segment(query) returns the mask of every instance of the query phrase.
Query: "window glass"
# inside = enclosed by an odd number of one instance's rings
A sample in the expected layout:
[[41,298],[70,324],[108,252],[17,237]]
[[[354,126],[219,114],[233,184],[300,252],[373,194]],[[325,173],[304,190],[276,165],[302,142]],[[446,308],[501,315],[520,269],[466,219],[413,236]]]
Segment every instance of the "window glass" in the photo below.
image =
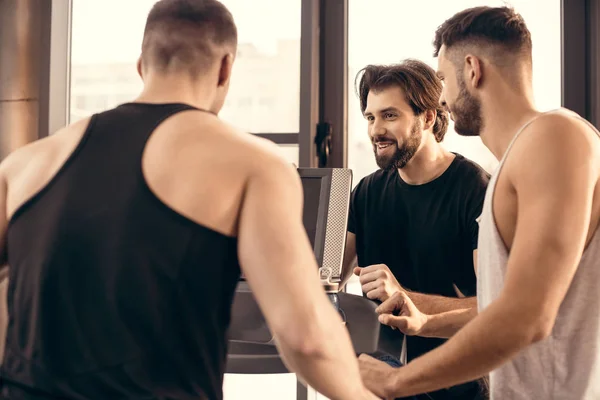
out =
[[[533,78],[534,94],[537,105],[542,111],[561,107],[561,2],[557,0],[516,0],[508,1],[456,0],[448,1],[349,0],[349,90],[348,154],[349,166],[354,171],[354,183],[377,169],[367,130],[367,123],[361,114],[358,98],[355,94],[354,81],[357,73],[368,64],[396,63],[407,58],[417,58],[437,69],[437,61],[433,56],[433,39],[436,28],[457,12],[470,7],[483,5],[498,6],[506,4],[512,5],[524,18],[532,35],[533,49]],[[455,133],[452,123],[443,142],[449,150],[460,153],[478,163],[491,173],[498,162],[477,137],[462,137]]]
[[[299,132],[300,86],[300,36],[301,0],[223,0],[235,18],[238,28],[239,44],[228,99],[221,113],[223,119],[244,130],[256,133],[295,133]],[[136,62],[140,52],[145,20],[155,0],[122,1],[118,0],[73,0],[71,70],[71,122],[136,98],[142,88],[142,82],[136,71]]]

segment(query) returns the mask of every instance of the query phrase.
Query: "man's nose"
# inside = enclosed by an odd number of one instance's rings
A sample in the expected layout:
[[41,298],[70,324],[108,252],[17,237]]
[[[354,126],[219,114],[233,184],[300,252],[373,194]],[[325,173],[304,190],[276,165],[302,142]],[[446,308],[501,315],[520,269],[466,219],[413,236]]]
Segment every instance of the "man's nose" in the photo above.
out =
[[447,102],[446,104],[444,89],[442,89],[442,91],[440,95],[439,103],[442,108],[447,110]]
[[385,125],[377,121],[374,121],[371,127],[371,136],[374,138],[381,136],[384,136],[386,133]]

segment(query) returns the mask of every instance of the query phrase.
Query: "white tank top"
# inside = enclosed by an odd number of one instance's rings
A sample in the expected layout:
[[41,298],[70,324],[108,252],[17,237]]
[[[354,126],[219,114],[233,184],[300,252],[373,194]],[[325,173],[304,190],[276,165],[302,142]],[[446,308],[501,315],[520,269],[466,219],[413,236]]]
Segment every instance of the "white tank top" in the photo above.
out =
[[[598,228],[583,255],[567,294],[560,307],[556,321],[551,334],[548,338],[529,347],[520,353],[512,360],[490,374],[491,400],[600,400],[600,236]],[[498,176],[514,141],[533,120],[523,126],[515,136],[489,182],[482,213],[479,219],[479,232],[477,294],[479,311],[486,308],[491,302],[498,298],[503,288],[509,254],[497,229],[492,209],[492,201]],[[579,115],[564,109],[552,111],[553,114],[558,112],[583,120]],[[586,121],[591,128],[600,135],[597,129]]]

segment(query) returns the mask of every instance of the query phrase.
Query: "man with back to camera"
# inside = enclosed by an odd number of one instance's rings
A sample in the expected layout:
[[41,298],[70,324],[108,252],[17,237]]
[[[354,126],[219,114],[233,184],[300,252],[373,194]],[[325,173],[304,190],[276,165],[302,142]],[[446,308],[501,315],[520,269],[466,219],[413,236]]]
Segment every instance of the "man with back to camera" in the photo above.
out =
[[288,368],[330,399],[375,399],[362,383],[348,334],[320,285],[316,262],[302,223],[302,191],[296,170],[274,153],[272,144],[232,128],[215,117],[226,98],[237,41],[236,27],[230,12],[216,0],[163,0],[156,3],[148,16],[138,68],[145,87],[136,101],[82,120],[11,154],[0,166],[0,230],[5,260],[10,266],[8,297],[9,322],[2,368],[2,399],[221,399],[227,347],[226,336],[234,291],[242,269],[273,332]]
[[[480,214],[489,176],[480,166],[458,154],[447,151],[441,144],[448,128],[448,114],[439,104],[442,86],[433,69],[421,61],[407,60],[399,64],[387,66],[369,65],[361,71],[358,87],[361,109],[368,122],[368,129],[379,170],[361,180],[354,190],[351,199],[343,281],[349,279],[355,259],[361,267],[353,270],[359,276],[363,291],[369,299],[384,301],[398,291],[407,291],[416,303],[429,313],[438,313],[477,305],[475,297],[457,298],[457,292],[474,297],[476,289],[474,260],[477,249],[477,218]],[[474,399],[484,397],[484,387],[476,381],[423,396],[428,399]],[[428,338],[414,336],[406,338],[406,357],[411,360],[442,344],[444,339],[435,338],[435,332]],[[402,335],[388,327],[381,327],[380,351],[399,357],[402,346]]]
[[[600,144],[597,129],[577,114],[564,109],[541,113],[534,106],[532,84],[532,45],[530,33],[522,17],[510,7],[477,7],[460,12],[445,22],[436,32],[435,53],[438,58],[438,73],[445,85],[440,101],[451,112],[457,132],[469,136],[477,135],[501,162],[490,182],[480,221],[478,285],[478,316],[468,309],[437,315],[433,319],[437,327],[453,328],[455,333],[447,343],[396,371],[368,356],[361,356],[361,371],[367,384],[385,398],[429,391],[471,380],[490,372],[490,391],[493,400],[557,399],[584,400],[600,398],[600,320],[598,312],[600,296],[597,286],[600,276]],[[408,297],[397,295],[381,305],[381,313],[401,309],[403,324],[417,320],[422,315]],[[385,319],[393,325],[397,318],[388,314]]]

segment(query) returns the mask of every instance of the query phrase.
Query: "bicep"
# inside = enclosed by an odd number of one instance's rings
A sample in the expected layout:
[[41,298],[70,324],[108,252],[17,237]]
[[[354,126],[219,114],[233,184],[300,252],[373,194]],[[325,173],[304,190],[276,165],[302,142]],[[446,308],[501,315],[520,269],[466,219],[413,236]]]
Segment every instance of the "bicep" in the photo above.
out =
[[532,132],[524,139],[507,174],[517,195],[517,220],[508,263],[504,295],[509,299],[519,302],[529,310],[531,319],[537,316],[553,321],[570,285],[580,261],[589,227],[595,178],[596,174],[590,144],[585,135],[569,124],[562,127],[559,120],[557,127],[548,126],[539,134]]
[[296,172],[290,168],[290,171],[281,170],[263,173],[248,182],[240,217],[238,240],[238,252],[241,266],[245,276],[267,321],[272,328],[276,332],[293,319],[305,320],[301,314],[312,312],[309,301],[317,296],[316,292],[320,290],[317,266],[310,244],[302,223],[302,190]]

